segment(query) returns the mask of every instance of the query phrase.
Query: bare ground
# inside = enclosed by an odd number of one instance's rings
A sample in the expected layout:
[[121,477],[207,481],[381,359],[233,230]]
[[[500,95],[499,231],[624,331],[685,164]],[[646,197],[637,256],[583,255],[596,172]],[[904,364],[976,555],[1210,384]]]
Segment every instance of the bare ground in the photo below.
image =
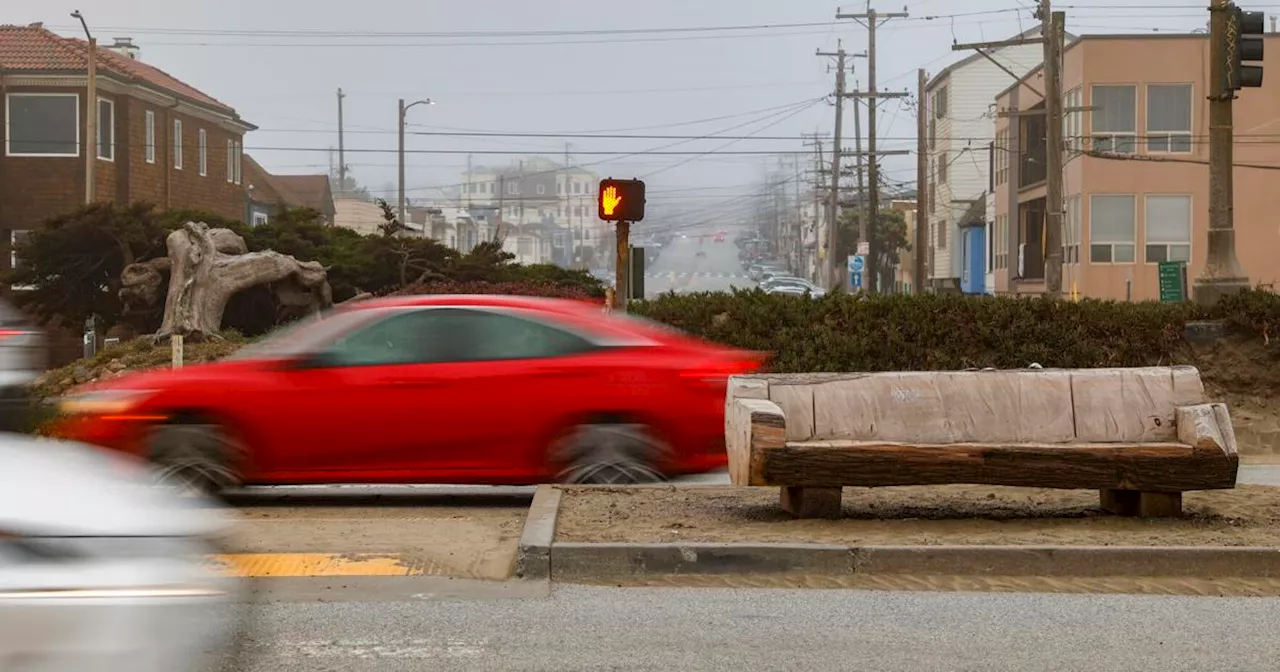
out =
[[995,545],[1203,545],[1280,547],[1280,488],[1241,485],[1233,490],[1186,493],[1183,519],[1143,519],[1114,517],[1099,510],[1097,492],[957,485],[920,487],[845,488],[843,518],[836,520],[795,520],[780,510],[778,489],[707,486],[625,488],[565,487],[556,532],[557,541],[598,542],[756,542],[896,545],[990,544]]

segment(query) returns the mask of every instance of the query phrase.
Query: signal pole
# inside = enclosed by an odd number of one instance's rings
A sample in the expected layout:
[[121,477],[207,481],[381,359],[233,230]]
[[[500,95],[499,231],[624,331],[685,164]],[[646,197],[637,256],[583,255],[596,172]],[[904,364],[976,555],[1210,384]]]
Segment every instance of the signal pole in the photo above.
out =
[[1236,55],[1242,31],[1236,20],[1234,6],[1227,0],[1212,0],[1210,8],[1209,182],[1210,186],[1209,223],[1206,266],[1193,283],[1193,298],[1198,303],[1207,305],[1224,296],[1248,287],[1248,279],[1236,256],[1233,222],[1233,102],[1241,73],[1236,72]]
[[615,283],[615,307],[624,312],[626,311],[630,292],[630,248],[629,244],[630,222],[619,220],[616,224],[616,260]]
[[877,90],[876,45],[876,29],[882,22],[895,18],[908,18],[908,12],[878,14],[871,6],[868,0],[868,10],[861,14],[837,14],[836,19],[855,19],[868,28],[868,61],[869,73],[868,92],[858,96],[868,98],[868,142],[870,191],[868,195],[867,237],[869,250],[865,264],[865,285],[872,294],[879,290],[879,243],[875,223],[878,219],[880,186],[877,145],[878,98],[907,97],[906,92],[882,93]]

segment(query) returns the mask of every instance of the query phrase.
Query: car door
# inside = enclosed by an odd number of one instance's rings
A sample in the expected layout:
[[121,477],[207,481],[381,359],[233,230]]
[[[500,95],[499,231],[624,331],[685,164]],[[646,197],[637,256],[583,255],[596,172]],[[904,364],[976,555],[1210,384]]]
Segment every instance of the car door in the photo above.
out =
[[306,364],[281,373],[282,381],[277,393],[290,395],[289,404],[280,404],[280,412],[298,417],[281,417],[280,424],[292,428],[290,459],[276,462],[275,469],[285,480],[395,480],[403,470],[421,462],[416,450],[426,444],[422,436],[448,416],[441,403],[449,398],[448,379],[437,370],[442,363],[455,359],[458,342],[428,307],[409,307],[385,311],[386,315],[320,346]]
[[415,471],[450,470],[438,477],[471,482],[510,482],[538,476],[542,467],[541,454],[556,427],[569,415],[589,406],[600,385],[593,384],[608,358],[609,348],[562,324],[553,324],[536,311],[495,307],[461,306],[434,309],[435,322],[453,334],[459,347],[431,370],[438,387],[436,412],[443,414],[444,422],[433,424],[430,434],[415,433],[401,438],[407,446],[423,441]]

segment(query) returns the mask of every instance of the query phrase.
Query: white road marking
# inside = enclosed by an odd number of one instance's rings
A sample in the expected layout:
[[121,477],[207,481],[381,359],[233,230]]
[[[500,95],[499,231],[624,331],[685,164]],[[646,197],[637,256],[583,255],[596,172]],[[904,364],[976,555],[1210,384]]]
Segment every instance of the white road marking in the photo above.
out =
[[452,640],[437,643],[429,640],[376,641],[372,640],[361,640],[347,641],[338,640],[334,641],[314,641],[286,642],[268,647],[275,656],[293,658],[347,658],[370,659],[446,659],[473,658],[487,654],[489,648],[484,641]]

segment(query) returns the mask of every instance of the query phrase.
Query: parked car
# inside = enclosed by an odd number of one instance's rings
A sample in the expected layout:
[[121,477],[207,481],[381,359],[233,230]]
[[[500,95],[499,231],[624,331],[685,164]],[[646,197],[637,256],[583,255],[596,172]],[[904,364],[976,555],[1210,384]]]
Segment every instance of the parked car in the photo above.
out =
[[63,407],[69,417],[55,430],[58,435],[149,458],[172,479],[211,491],[236,484],[435,482],[493,484],[530,484],[555,480],[574,482],[637,482],[724,468],[723,407],[728,376],[758,370],[764,355],[715,345],[630,315],[604,312],[598,303],[513,296],[419,296],[373,300],[338,309],[275,334],[218,363],[136,374],[95,385],[69,397]]
[[209,539],[224,533],[230,520],[208,502],[181,499],[151,485],[150,472],[142,463],[88,447],[12,435],[0,436],[0,670],[91,670],[105,672],[171,672],[218,664],[218,669],[240,669],[231,661],[234,629],[245,624],[236,618],[238,587],[231,579],[218,576],[205,565],[204,556],[215,549]]
[[45,338],[41,330],[19,310],[0,298],[0,432],[19,432],[25,429],[34,401],[29,394],[29,385],[45,371],[47,364],[47,356]]
[[769,293],[790,293],[803,294],[807,292],[816,297],[826,295],[824,289],[806,280],[796,277],[780,275],[772,277],[759,284],[759,288]]
[[809,296],[813,298],[819,298],[825,296],[825,290],[816,287],[793,284],[780,284],[765,290],[767,294],[782,294],[798,296]]

